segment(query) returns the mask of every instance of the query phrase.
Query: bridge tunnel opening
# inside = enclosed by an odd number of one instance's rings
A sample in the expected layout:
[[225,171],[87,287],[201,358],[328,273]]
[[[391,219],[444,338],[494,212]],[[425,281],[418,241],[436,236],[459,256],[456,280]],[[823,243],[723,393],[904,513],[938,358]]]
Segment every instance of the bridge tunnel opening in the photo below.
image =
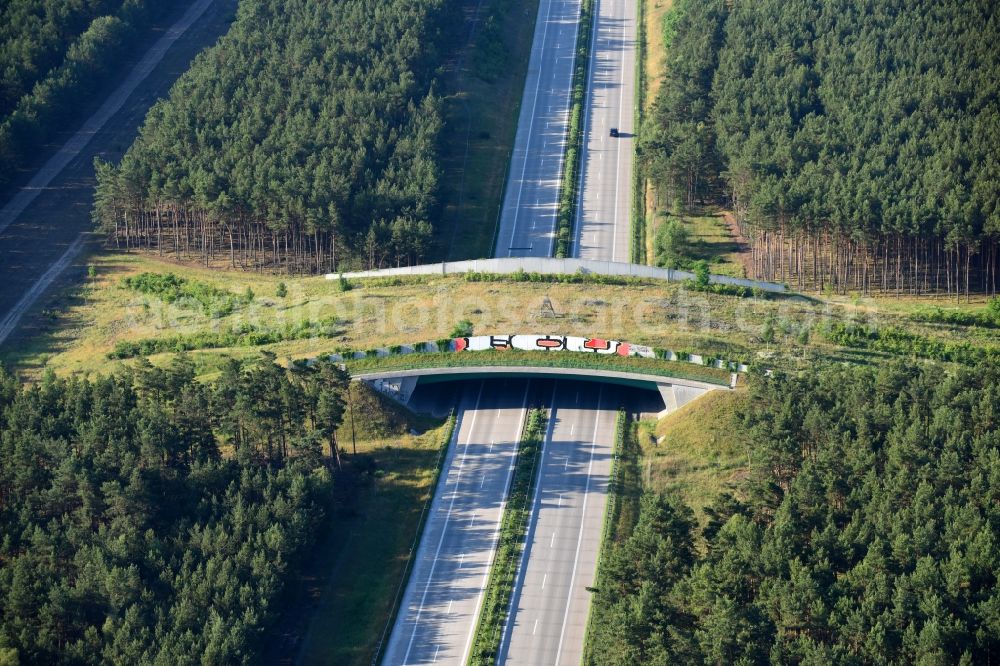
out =
[[477,393],[482,389],[510,402],[509,407],[516,407],[525,404],[530,408],[550,408],[555,391],[569,395],[585,404],[594,405],[598,399],[602,409],[625,409],[632,418],[644,418],[657,415],[667,407],[657,384],[649,382],[617,382],[599,379],[534,376],[500,376],[493,374],[480,377],[431,375],[419,378],[409,397],[408,406],[416,412],[444,415],[457,405],[463,396]]

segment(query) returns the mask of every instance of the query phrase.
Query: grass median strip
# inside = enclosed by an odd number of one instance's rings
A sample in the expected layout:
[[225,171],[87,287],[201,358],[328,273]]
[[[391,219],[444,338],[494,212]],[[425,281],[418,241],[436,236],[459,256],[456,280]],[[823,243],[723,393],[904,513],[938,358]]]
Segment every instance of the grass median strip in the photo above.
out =
[[580,160],[583,139],[585,99],[587,94],[588,73],[594,15],[594,0],[583,0],[582,4],[571,92],[571,107],[563,174],[558,211],[556,256],[562,258],[572,256],[572,240],[580,175]]
[[490,573],[483,605],[477,626],[469,662],[472,666],[483,666],[495,664],[521,557],[525,544],[527,526],[529,521],[539,459],[543,446],[547,421],[545,411],[533,408],[528,415],[519,447],[510,491],[502,520],[497,550]]

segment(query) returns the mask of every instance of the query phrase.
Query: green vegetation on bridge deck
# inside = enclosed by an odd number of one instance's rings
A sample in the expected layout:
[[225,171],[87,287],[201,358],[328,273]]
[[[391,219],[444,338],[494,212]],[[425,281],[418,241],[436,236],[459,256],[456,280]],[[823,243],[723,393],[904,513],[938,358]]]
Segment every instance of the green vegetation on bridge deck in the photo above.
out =
[[731,376],[729,371],[690,363],[645,358],[581,353],[507,350],[448,353],[418,353],[348,360],[344,363],[353,375],[396,370],[413,370],[429,368],[502,366],[507,367],[542,367],[613,371],[642,374],[728,385]]
[[[561,284],[522,282],[467,282],[463,276],[441,276],[352,283],[346,292],[324,279],[204,269],[131,253],[114,253],[92,258],[95,275],[85,285],[50,294],[24,321],[33,338],[11,339],[0,352],[0,360],[37,378],[45,368],[60,374],[105,372],[136,361],[108,358],[119,346],[172,338],[176,345],[149,352],[154,365],[167,365],[180,347],[188,350],[201,376],[219,371],[223,357],[251,358],[266,350],[285,362],[346,349],[365,350],[447,337],[457,321],[468,319],[476,331],[527,331],[598,336],[653,347],[780,367],[804,368],[827,360],[882,364],[891,357],[918,359],[947,356],[931,352],[962,337],[962,344],[991,356],[1000,348],[1000,334],[985,300],[958,308],[942,299],[841,297],[831,294],[812,299],[797,297],[774,300],[689,291],[683,284]],[[202,299],[171,300],[170,295],[139,293],[123,281],[146,272],[181,276]],[[881,337],[841,336],[839,331],[877,325]],[[538,310],[547,297],[557,314],[543,319]],[[883,340],[881,332],[892,329],[913,337]],[[402,356],[391,362],[365,358],[365,363],[413,363]],[[703,372],[698,366],[678,363],[690,372]],[[249,326],[255,334],[237,334]],[[533,364],[545,360],[533,355]]]

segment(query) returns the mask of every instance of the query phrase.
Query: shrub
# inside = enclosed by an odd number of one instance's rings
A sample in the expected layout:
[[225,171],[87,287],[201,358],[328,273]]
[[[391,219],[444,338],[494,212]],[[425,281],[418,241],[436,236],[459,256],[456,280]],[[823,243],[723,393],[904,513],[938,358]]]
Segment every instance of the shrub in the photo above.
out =
[[236,309],[251,302],[254,295],[249,286],[243,296],[239,296],[201,281],[184,278],[171,273],[162,274],[145,272],[140,274],[124,278],[121,283],[123,288],[154,296],[166,303],[192,309],[200,309],[208,316],[221,317],[230,314]]
[[694,281],[696,286],[701,289],[708,287],[710,283],[710,272],[708,263],[703,260],[698,260],[693,266],[693,271],[695,275]]
[[253,347],[277,343],[277,342],[315,337],[330,338],[341,334],[336,318],[329,318],[316,323],[306,320],[296,325],[279,329],[265,329],[246,324],[216,332],[207,331],[188,335],[167,336],[136,341],[120,341],[107,356],[112,359],[123,359],[165,352],[177,352],[228,347]]
[[971,365],[1000,362],[1000,349],[993,347],[977,347],[965,341],[955,342],[934,339],[893,327],[879,328],[845,324],[838,322],[830,324],[824,332],[825,337],[831,342],[852,348],[873,350],[899,355]]
[[765,322],[761,335],[761,340],[768,344],[775,342],[775,327],[773,318],[768,318]]
[[668,216],[664,223],[657,228],[654,238],[654,254],[657,266],[674,269],[680,268],[690,249],[689,236],[687,229],[679,218]]
[[994,297],[989,302],[985,310],[973,312],[947,310],[937,307],[915,311],[910,315],[910,319],[918,322],[937,323],[960,326],[976,326],[986,328],[1000,328],[1000,298]]
[[456,324],[452,330],[451,337],[454,338],[468,337],[473,335],[473,329],[474,331],[473,323],[468,319],[463,319]]

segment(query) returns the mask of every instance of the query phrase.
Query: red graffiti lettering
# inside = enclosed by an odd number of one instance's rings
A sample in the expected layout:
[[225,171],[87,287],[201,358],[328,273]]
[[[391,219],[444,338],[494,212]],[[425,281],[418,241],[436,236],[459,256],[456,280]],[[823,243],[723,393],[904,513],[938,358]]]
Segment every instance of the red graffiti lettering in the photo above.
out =
[[564,338],[545,337],[536,339],[536,346],[547,350],[564,349],[566,344],[566,342]]
[[583,347],[586,349],[597,351],[606,351],[611,349],[611,344],[608,340],[596,338],[589,338],[584,340]]

